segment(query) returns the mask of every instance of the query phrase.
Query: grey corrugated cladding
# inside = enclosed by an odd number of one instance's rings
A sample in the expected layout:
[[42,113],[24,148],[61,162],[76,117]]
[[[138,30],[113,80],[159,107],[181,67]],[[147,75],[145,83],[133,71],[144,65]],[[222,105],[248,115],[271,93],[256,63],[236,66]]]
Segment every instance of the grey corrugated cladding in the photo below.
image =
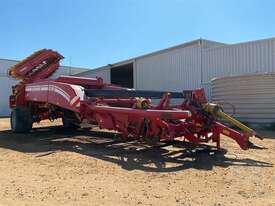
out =
[[225,76],[260,72],[275,72],[275,40],[273,38],[269,39],[248,42],[225,46],[210,48],[203,51],[203,82],[209,82],[212,78]]
[[168,52],[157,54],[150,56],[141,58],[136,60],[135,77],[135,87],[138,89],[163,90],[180,91],[183,89],[191,89],[195,87],[199,87],[201,81],[200,77],[201,73],[200,68],[201,64],[200,51],[201,53],[200,45],[196,44],[198,45],[194,45],[182,48],[174,49]]
[[[134,62],[134,79],[136,88],[143,88],[147,85],[148,89],[154,87],[151,73],[163,79],[175,77],[173,83],[180,87],[181,85],[194,88],[198,86],[198,78],[203,85],[207,85],[213,77],[258,72],[273,72],[275,69],[275,60],[274,56],[275,52],[275,42],[274,38],[229,45],[213,41],[205,40],[197,40],[159,51],[103,67],[83,73],[86,76],[99,76],[102,74],[106,80],[110,78],[110,68],[125,63]],[[170,80],[167,80],[161,88],[165,88],[169,85],[168,89],[174,86],[170,86]],[[198,44],[202,41],[202,46]],[[194,74],[189,74],[190,71]],[[156,84],[159,84],[157,79]]]
[[9,94],[11,93],[11,89],[12,85],[16,84],[16,81],[13,79],[7,77],[7,69],[14,65],[16,62],[17,61],[10,60],[0,59],[0,80],[1,84],[0,89],[0,116],[5,116],[9,115],[9,105],[8,107],[9,99]]
[[161,89],[168,90],[179,91],[183,89],[189,89],[200,86],[201,80],[201,50],[213,47],[226,45],[222,43],[202,39],[199,39],[151,53],[123,61],[108,65],[102,67],[78,74],[77,76],[95,77],[98,76],[102,77],[106,83],[110,83],[110,68],[125,64],[132,62],[134,63],[134,87],[138,89],[152,89],[157,90]]

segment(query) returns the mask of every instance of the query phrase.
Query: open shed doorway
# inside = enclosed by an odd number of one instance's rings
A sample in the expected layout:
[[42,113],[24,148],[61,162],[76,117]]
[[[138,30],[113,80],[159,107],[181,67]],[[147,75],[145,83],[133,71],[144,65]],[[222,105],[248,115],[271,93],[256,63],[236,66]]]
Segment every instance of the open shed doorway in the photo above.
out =
[[133,88],[133,63],[128,64],[110,68],[111,69],[111,83],[114,84],[129,88]]

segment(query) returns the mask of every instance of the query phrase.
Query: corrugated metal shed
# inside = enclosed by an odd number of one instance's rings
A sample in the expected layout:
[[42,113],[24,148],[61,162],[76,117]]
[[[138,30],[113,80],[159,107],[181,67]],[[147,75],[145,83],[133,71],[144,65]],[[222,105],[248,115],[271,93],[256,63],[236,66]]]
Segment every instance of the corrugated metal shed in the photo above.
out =
[[227,45],[222,43],[203,39],[199,39],[192,41],[165,49],[123,61],[108,65],[82,73],[80,73],[76,76],[94,77],[98,76],[103,78],[108,83],[110,83],[110,69],[122,65],[133,63],[134,75],[134,88],[139,89],[166,90],[179,91],[185,89],[191,89],[201,86],[202,79],[201,75],[202,65],[201,59],[202,49],[207,49],[213,47]]
[[201,86],[205,88],[209,97],[211,93],[210,82],[212,78],[225,76],[260,72],[275,72],[275,38],[267,39],[247,42],[229,45],[218,42],[201,39],[196,40],[141,56],[92,70],[79,75],[95,77],[96,76],[102,76],[109,84],[110,80],[110,68],[125,64],[132,62],[134,63],[134,87],[138,89],[163,89],[168,90],[193,89]]
[[[7,69],[16,64],[19,61],[4,59],[0,59],[0,80],[1,84],[0,89],[0,116],[8,116],[10,112],[9,107],[9,96],[11,92],[11,87],[17,83],[14,79],[8,77],[7,74]],[[61,75],[73,75],[80,72],[86,71],[89,69],[73,67],[61,66],[58,70],[52,77],[55,77]]]
[[224,46],[220,46],[203,50],[202,60],[203,68],[203,82],[209,82],[212,78],[216,77],[220,77],[228,75],[235,75],[252,73],[259,72],[275,72],[275,38],[268,39],[248,42]]
[[221,104],[224,108],[225,112],[232,113],[232,106],[228,105],[232,103],[236,110],[235,117],[243,121],[251,123],[256,124],[270,123],[275,122],[275,73],[265,73],[263,74],[252,74],[236,76],[231,76],[219,78],[212,80],[212,95],[213,101]]

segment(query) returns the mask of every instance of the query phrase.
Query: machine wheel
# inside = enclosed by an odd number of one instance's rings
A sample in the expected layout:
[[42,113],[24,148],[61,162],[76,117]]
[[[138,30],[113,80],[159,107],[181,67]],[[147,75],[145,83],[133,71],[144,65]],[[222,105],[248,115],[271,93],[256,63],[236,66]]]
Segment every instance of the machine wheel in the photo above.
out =
[[33,121],[32,120],[32,116],[30,110],[26,107],[17,107],[13,109],[11,113],[10,122],[12,131],[16,133],[22,133],[29,132],[32,128]]
[[80,123],[76,116],[74,112],[68,111],[67,110],[63,112],[62,123],[63,123],[63,127],[66,128],[71,129],[75,129],[79,128],[79,125]]

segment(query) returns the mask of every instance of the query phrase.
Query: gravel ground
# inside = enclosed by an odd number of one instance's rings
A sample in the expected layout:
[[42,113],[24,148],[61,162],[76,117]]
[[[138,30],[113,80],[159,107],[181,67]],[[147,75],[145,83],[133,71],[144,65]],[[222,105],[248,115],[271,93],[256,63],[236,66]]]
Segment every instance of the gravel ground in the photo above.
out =
[[117,140],[99,137],[97,133],[89,131],[66,131],[60,126],[60,122],[55,123],[45,122],[39,125],[35,125],[35,129],[29,134],[13,134],[10,130],[9,119],[0,119],[0,205],[118,205],[210,205],[214,206],[233,205],[256,205],[275,206],[275,137],[275,133],[264,131],[260,132],[267,137],[262,141],[257,139],[253,140],[260,148],[243,151],[232,141],[228,137],[223,137],[222,146],[227,149],[227,153],[217,152],[209,147],[195,150],[190,145],[177,142],[173,145],[163,144],[158,147],[152,148],[137,142],[121,142]]

